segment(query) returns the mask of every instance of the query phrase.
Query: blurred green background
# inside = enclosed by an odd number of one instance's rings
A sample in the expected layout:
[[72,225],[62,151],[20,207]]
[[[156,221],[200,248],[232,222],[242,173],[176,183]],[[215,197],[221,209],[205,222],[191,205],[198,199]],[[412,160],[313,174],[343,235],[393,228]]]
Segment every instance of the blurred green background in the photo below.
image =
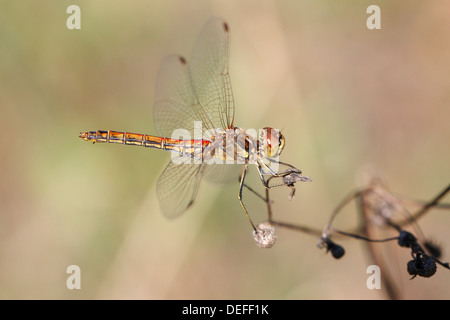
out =
[[[314,182],[297,185],[296,199],[288,201],[288,189],[274,192],[276,218],[321,229],[339,200],[356,188],[363,186],[374,171],[386,179],[391,190],[416,199],[429,200],[449,183],[450,143],[450,2],[446,1],[235,1],[65,1],[0,1],[0,124],[3,132],[0,136],[0,299],[384,299],[386,291],[366,289],[366,267],[371,264],[365,246],[355,240],[342,242],[347,254],[338,261],[316,247],[318,238],[278,228],[278,243],[270,250],[256,248],[249,226],[237,200],[238,183],[225,186],[202,184],[195,206],[180,218],[169,221],[160,214],[155,194],[156,180],[171,157],[163,152],[142,148],[82,142],[78,137],[79,131],[103,129],[155,134],[152,116],[155,80],[162,57],[173,52],[189,57],[199,30],[212,15],[227,19],[231,30],[230,74],[237,108],[236,125],[246,128],[281,127],[288,141],[281,159],[303,170]],[[395,245],[385,244],[393,253],[388,264],[397,274],[395,279],[404,299],[449,299],[450,272],[440,267],[431,279],[418,278],[410,281],[406,269],[410,251],[395,249]],[[419,222],[425,233],[444,246],[444,261],[450,260],[449,213],[435,210]],[[66,267],[75,264],[81,267],[82,290],[66,289]],[[366,8],[373,3],[381,6],[381,30],[366,29]],[[246,204],[256,223],[265,219],[265,205],[254,196],[245,193]],[[81,30],[68,30],[66,8],[73,3],[81,7]],[[339,222],[347,227],[356,220],[351,209]],[[250,168],[249,185],[260,186],[255,168]]]

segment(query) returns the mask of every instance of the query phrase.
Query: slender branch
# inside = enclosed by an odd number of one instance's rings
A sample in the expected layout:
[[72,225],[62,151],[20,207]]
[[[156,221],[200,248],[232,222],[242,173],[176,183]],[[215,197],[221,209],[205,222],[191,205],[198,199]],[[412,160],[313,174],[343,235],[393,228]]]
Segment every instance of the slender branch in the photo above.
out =
[[341,234],[347,236],[352,237],[356,239],[363,240],[369,242],[386,242],[394,240],[398,240],[398,237],[394,237],[383,239],[373,239],[360,235],[347,232],[339,230],[335,228],[332,229],[339,234]]
[[322,234],[322,230],[318,229],[311,228],[306,226],[298,225],[272,220],[269,221],[269,222],[274,225],[285,228],[302,232],[308,234],[312,235],[319,236]]
[[351,200],[356,199],[361,196],[361,194],[365,191],[363,190],[359,190],[351,193],[344,198],[333,211],[330,218],[328,223],[324,228],[322,234],[323,237],[326,238],[329,236],[329,231],[331,227],[333,220],[342,209],[344,207],[348,204]]
[[417,220],[426,213],[432,208],[438,205],[439,201],[450,191],[450,185],[449,185],[441,192],[434,198],[423,206],[423,208],[419,210],[414,214],[405,220],[399,223],[399,225],[409,224],[410,223],[416,220]]

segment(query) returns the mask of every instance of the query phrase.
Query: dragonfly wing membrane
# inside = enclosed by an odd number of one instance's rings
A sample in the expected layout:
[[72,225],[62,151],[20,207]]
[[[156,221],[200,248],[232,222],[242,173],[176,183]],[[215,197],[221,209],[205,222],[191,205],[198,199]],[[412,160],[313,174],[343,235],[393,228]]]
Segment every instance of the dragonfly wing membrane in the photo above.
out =
[[213,183],[220,184],[227,184],[231,182],[235,182],[235,183],[239,181],[239,176],[242,169],[242,165],[232,164],[211,164],[205,166],[204,172],[204,176],[206,180]]
[[208,21],[203,28],[194,46],[190,63],[190,69],[194,86],[195,93],[202,107],[210,117],[212,121],[213,129],[220,128],[227,128],[233,126],[235,108],[229,74],[228,62],[229,54],[229,29],[227,23],[219,18],[213,18]]
[[194,120],[197,120],[192,106],[196,103],[196,98],[189,83],[188,67],[183,62],[184,58],[174,55],[166,57],[162,62],[158,74],[155,93],[154,120],[155,126],[159,134],[164,137],[171,137],[174,129],[186,129],[193,135]]
[[[233,127],[235,109],[228,69],[229,43],[229,28],[225,21],[214,17],[205,24],[194,46],[190,64],[182,57],[174,55],[166,57],[162,63],[158,75],[155,94],[154,121],[159,134],[164,137],[178,138],[173,135],[175,129],[186,129],[191,136],[189,139],[203,138],[209,140],[206,134],[211,133],[216,134],[225,129]],[[205,170],[210,180],[223,181],[231,177],[229,166],[221,165],[221,171],[216,165],[209,167],[204,164],[177,164],[170,162],[158,180],[157,189],[157,194],[163,213],[169,217],[176,217],[186,210],[193,202],[197,194],[201,179]],[[202,137],[194,136],[194,121],[201,121],[202,131]]]
[[171,161],[166,167],[164,171],[158,179],[156,192],[160,205],[161,210],[166,217],[174,218],[180,215],[192,205],[196,197],[202,176],[204,165],[202,164],[176,164]]

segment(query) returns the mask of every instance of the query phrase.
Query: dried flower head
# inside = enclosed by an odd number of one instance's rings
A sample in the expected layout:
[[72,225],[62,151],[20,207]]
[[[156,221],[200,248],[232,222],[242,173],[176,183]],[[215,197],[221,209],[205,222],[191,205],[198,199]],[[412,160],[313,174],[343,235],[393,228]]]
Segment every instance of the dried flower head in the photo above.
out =
[[267,222],[262,222],[264,223],[259,224],[256,229],[253,233],[253,236],[255,240],[257,245],[261,248],[271,248],[275,243],[277,239],[277,237],[275,233],[275,228],[271,223]]
[[422,277],[426,277],[427,278],[433,276],[436,272],[437,267],[435,259],[423,253],[420,253],[415,256],[413,260],[409,261],[407,264],[407,270],[409,274],[413,276],[412,279],[418,275]]
[[300,173],[302,172],[291,172],[283,177],[283,183],[288,186],[292,186],[297,182],[312,182],[312,180],[310,177],[304,176]]

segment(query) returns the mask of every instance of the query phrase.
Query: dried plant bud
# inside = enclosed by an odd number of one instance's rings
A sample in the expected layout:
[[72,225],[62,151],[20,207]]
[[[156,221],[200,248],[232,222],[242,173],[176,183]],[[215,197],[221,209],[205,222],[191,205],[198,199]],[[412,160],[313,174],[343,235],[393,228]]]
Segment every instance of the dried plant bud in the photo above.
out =
[[415,262],[417,261],[413,260],[410,260],[407,264],[407,272],[414,277],[412,279],[417,276],[416,268],[415,267]]
[[328,250],[330,250],[332,255],[335,259],[340,259],[343,255],[344,257],[345,252],[344,248],[341,246],[337,244],[333,243],[333,245],[331,246],[329,246]]
[[300,171],[298,172],[292,172],[284,176],[283,177],[283,184],[291,188],[291,192],[289,196],[289,200],[293,199],[295,195],[295,189],[294,184],[297,182],[312,182],[311,178],[302,175]]
[[427,255],[423,254],[419,254],[415,259],[408,262],[407,266],[407,270],[410,275],[413,275],[413,278],[418,275],[422,277],[426,277],[427,278],[433,276],[436,272],[437,267],[436,262],[433,258]]
[[295,190],[296,190],[294,186],[288,186],[291,188],[291,192],[288,198],[290,200],[292,200],[294,198],[295,194]]
[[256,229],[253,233],[253,236],[257,244],[260,248],[271,248],[275,243],[277,239],[274,226],[268,222],[264,222],[264,223],[259,224]]
[[332,256],[336,259],[340,259],[345,254],[345,250],[342,246],[335,243],[329,238],[328,237],[326,238],[322,237],[321,240],[317,246],[320,248],[326,247],[327,251],[325,252],[331,251]]
[[407,231],[402,230],[398,238],[398,242],[399,246],[404,247],[410,247],[416,244],[417,242],[417,241],[414,235]]
[[311,182],[312,180],[311,178],[302,175],[301,172],[291,172],[283,177],[283,182],[285,185],[292,186],[297,182],[299,181],[302,182]]

